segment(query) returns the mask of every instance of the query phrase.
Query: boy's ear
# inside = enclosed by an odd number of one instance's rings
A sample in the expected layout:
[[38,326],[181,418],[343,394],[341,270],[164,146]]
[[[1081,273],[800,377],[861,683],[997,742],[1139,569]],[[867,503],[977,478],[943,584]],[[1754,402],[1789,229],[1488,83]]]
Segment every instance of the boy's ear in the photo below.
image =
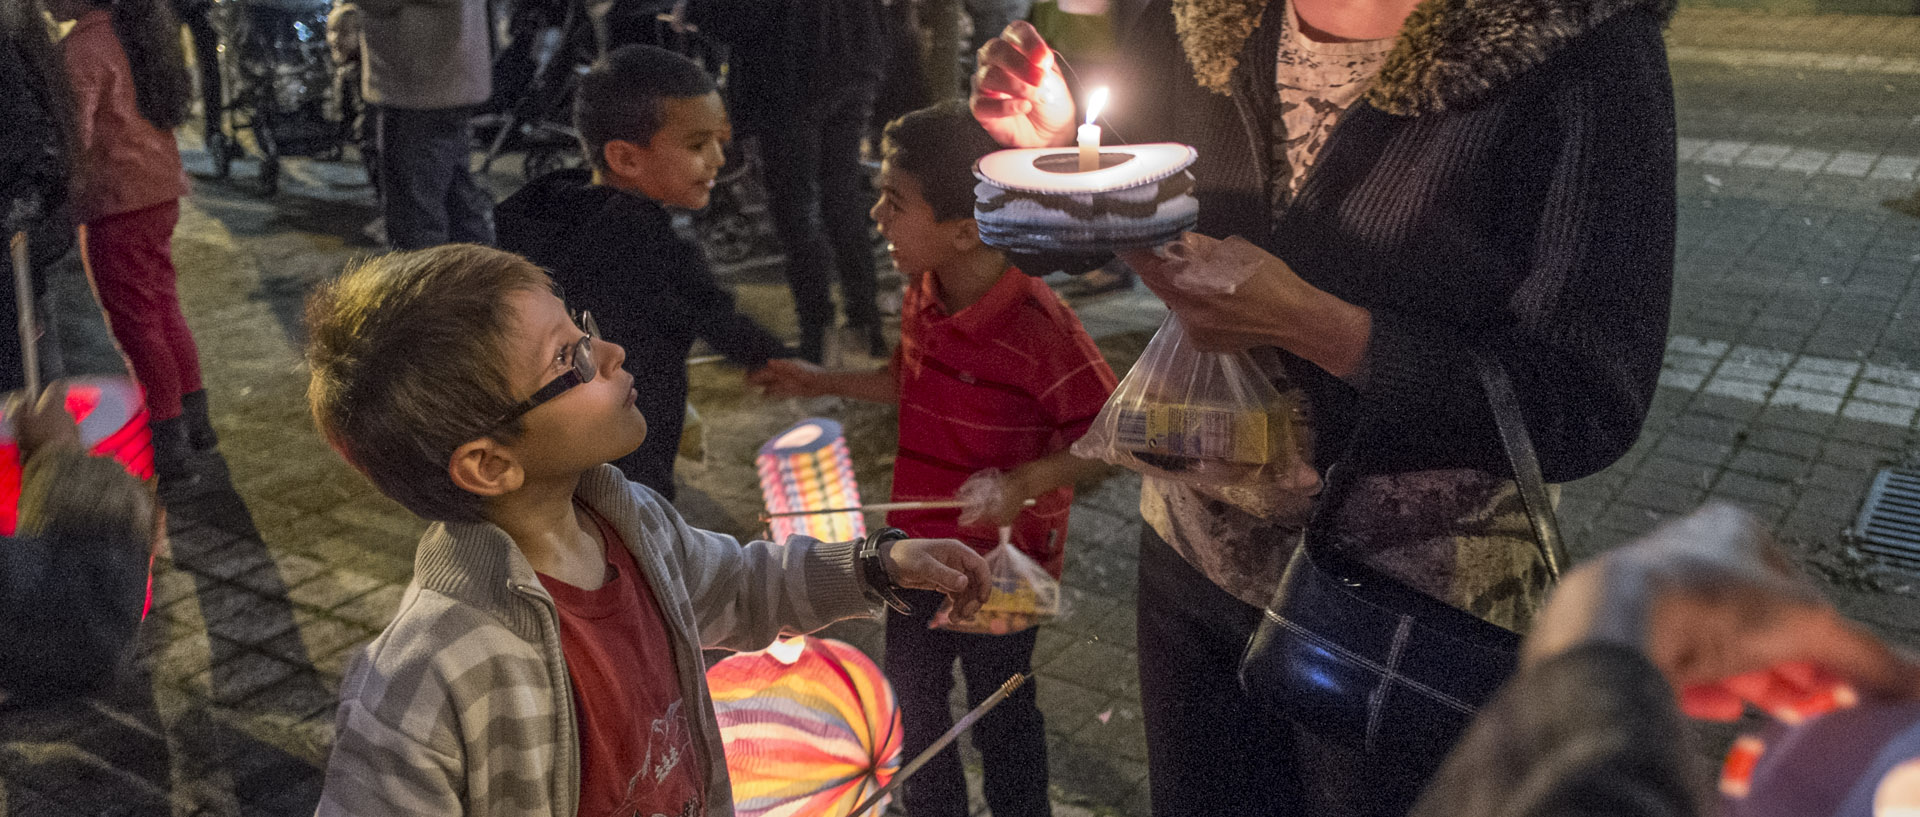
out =
[[642,173],[642,159],[645,148],[632,140],[615,139],[606,142],[602,147],[603,158],[607,166],[616,176],[630,178]]
[[954,248],[961,251],[970,251],[981,244],[977,221],[972,218],[956,219],[953,236]]
[[460,446],[451,456],[448,467],[449,475],[454,484],[464,490],[483,497],[499,496],[519,489],[524,481],[524,470],[511,449],[490,438],[480,438]]

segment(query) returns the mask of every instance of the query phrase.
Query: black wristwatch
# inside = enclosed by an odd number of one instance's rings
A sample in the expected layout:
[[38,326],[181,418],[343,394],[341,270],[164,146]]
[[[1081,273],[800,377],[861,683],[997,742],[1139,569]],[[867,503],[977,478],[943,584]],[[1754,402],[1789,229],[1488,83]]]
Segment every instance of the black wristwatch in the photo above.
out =
[[857,564],[864,581],[864,592],[869,600],[884,604],[903,615],[911,615],[912,609],[897,593],[898,587],[887,572],[883,560],[883,549],[886,544],[909,538],[905,532],[897,528],[883,527],[870,533],[857,551]]

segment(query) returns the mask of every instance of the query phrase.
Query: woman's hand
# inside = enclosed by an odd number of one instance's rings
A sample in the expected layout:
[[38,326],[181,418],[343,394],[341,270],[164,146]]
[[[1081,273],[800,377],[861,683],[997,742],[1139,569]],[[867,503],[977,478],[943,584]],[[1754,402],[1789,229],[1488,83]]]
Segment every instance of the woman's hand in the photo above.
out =
[[77,449],[83,446],[77,424],[66,408],[66,384],[56,381],[44,388],[36,404],[28,405],[25,400],[16,397],[7,410],[12,419],[23,462],[38,452],[64,448]]
[[1371,331],[1371,313],[1308,284],[1285,262],[1237,236],[1221,241],[1189,232],[1183,239],[1155,250],[1130,250],[1121,257],[1180,319],[1189,336],[1205,351],[1234,351],[1268,345],[1283,348],[1322,367],[1336,376],[1350,378],[1359,372]]
[[882,554],[883,565],[894,582],[902,587],[940,591],[948,597],[953,607],[952,618],[963,621],[971,619],[987,599],[992,587],[992,577],[985,560],[970,547],[954,539],[907,539],[887,543]]
[[1640,648],[1676,688],[1683,711],[1696,718],[1736,719],[1748,703],[1790,721],[1821,712],[1862,693],[1879,697],[1920,698],[1920,665],[1847,620],[1791,569],[1756,518],[1734,507],[1717,504],[1662,527],[1635,543],[1571,571],[1555,592],[1523,650],[1523,661],[1537,662],[1583,643],[1610,642]]
[[1025,21],[1016,21],[979,49],[969,105],[976,120],[1003,146],[1024,148],[1070,145],[1077,124],[1074,101],[1059,68],[1055,54],[1034,27]]

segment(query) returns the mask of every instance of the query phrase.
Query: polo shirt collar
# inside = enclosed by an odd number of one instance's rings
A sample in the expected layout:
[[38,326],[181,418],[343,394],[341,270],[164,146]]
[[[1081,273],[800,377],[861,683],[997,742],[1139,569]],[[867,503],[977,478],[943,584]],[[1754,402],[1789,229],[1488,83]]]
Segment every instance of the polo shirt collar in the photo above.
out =
[[925,316],[928,322],[972,336],[976,336],[1004,325],[1004,317],[1024,300],[1028,292],[1027,276],[1016,268],[1008,266],[998,281],[976,302],[956,314],[949,314],[940,300],[938,284],[931,272],[921,277],[921,283]]

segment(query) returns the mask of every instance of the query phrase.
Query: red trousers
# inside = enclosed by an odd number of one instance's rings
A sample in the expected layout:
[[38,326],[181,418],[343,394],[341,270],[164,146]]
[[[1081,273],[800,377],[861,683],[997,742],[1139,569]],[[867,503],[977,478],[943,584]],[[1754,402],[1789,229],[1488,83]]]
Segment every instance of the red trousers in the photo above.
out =
[[181,395],[203,388],[196,344],[183,315],[176,288],[176,272],[171,259],[171,237],[179,217],[179,204],[176,200],[140,210],[99,218],[86,225],[84,248],[86,261],[113,334],[146,392],[147,407],[152,420],[167,420],[182,414]]

